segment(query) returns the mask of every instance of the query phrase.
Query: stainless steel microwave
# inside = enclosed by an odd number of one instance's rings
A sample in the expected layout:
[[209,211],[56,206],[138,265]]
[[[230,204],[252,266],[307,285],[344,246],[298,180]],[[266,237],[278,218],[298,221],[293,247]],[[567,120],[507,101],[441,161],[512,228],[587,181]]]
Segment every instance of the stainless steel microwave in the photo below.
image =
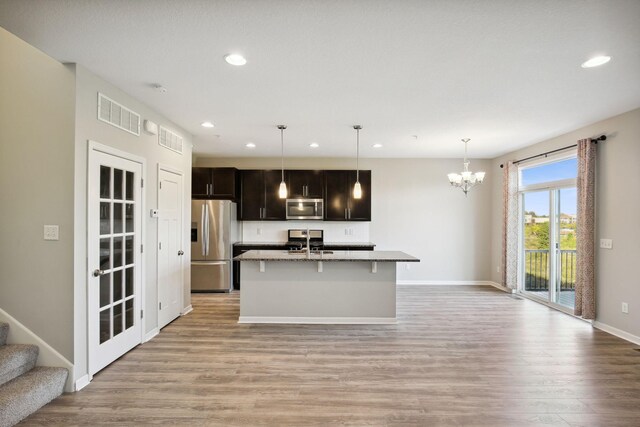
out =
[[323,220],[323,199],[310,199],[298,198],[296,199],[286,199],[286,219],[291,220]]

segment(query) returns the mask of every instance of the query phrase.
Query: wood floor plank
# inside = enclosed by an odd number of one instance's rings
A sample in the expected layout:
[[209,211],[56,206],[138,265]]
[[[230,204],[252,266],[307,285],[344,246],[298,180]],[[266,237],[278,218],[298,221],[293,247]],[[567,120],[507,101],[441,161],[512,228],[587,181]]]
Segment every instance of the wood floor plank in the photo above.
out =
[[514,299],[488,286],[399,286],[398,291],[398,325],[238,325],[239,294],[193,294],[193,312],[169,324],[152,341],[141,345],[96,375],[91,384],[78,393],[64,395],[23,421],[23,426],[58,425],[153,425],[158,424],[218,426],[500,426],[639,426],[640,412],[640,355],[632,344],[593,328],[585,322],[525,299]]

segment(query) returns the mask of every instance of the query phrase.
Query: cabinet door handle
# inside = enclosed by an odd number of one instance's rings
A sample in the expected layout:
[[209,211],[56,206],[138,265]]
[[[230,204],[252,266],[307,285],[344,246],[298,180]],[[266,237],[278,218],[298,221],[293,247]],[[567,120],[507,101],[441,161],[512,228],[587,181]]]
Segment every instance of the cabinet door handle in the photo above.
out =
[[347,210],[347,208],[345,208],[345,219],[348,219]]

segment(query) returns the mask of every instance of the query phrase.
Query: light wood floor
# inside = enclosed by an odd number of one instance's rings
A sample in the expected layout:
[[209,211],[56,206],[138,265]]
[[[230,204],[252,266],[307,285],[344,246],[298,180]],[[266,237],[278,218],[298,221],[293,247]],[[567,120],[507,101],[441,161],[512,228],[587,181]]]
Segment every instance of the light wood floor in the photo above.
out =
[[634,345],[597,330],[586,323],[528,300],[515,299],[490,287],[475,286],[437,287],[403,286],[398,289],[399,324],[374,326],[320,325],[237,325],[239,302],[237,295],[193,295],[194,312],[171,323],[153,340],[137,348],[98,374],[90,385],[78,393],[65,395],[28,418],[23,425],[141,425],[171,423],[178,425],[268,426],[397,425],[443,426],[640,426],[640,354]]

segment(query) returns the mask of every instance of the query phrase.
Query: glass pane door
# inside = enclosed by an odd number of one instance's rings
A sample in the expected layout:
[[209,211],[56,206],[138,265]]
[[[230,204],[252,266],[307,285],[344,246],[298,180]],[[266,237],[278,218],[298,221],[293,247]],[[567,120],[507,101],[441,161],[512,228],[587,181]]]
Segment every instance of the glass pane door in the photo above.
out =
[[141,342],[142,335],[141,306],[141,231],[142,217],[141,213],[142,191],[141,184],[142,164],[119,156],[106,153],[102,149],[92,148],[89,153],[87,208],[88,268],[87,277],[89,361],[89,374],[94,374]]
[[576,253],[577,197],[577,189],[575,187],[556,190],[557,211],[556,220],[556,240],[558,243],[556,253],[556,289],[554,302],[570,308],[574,308],[575,302]]
[[523,283],[522,290],[535,296],[546,300],[550,299],[551,242],[550,199],[552,193],[548,190],[527,192],[523,194],[523,237],[524,255],[522,264],[523,268]]

